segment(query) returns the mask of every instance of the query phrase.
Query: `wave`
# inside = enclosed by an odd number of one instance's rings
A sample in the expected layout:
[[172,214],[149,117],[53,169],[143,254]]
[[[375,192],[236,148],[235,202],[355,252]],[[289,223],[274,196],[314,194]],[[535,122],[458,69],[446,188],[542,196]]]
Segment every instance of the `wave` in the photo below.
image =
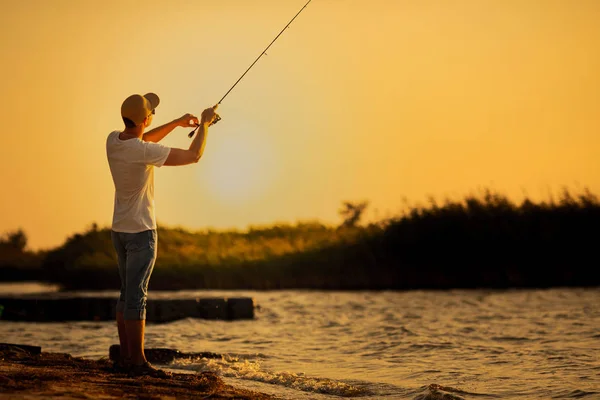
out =
[[469,392],[468,392],[448,386],[444,386],[434,383],[429,385],[425,388],[426,392],[418,395],[413,400],[465,400],[465,396],[464,398],[463,395],[477,396],[489,396],[491,395]]
[[355,397],[368,396],[374,393],[362,386],[331,379],[307,376],[302,373],[284,372],[274,372],[263,368],[260,360],[251,360],[236,356],[223,355],[221,359],[176,360],[168,368],[200,372],[210,371],[224,377],[248,380],[264,383],[283,386],[287,388],[308,392],[345,397]]

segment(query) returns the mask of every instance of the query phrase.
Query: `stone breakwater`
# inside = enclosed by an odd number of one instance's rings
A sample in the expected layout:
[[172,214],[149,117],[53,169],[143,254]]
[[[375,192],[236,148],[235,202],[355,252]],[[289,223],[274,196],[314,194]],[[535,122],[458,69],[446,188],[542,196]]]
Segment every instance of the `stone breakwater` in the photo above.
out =
[[[0,297],[1,320],[39,322],[88,321],[103,321],[114,320],[116,316],[116,298],[103,296],[92,297],[87,296],[62,295],[54,293],[47,295],[36,295],[8,296]],[[215,297],[211,298],[161,299],[148,299],[147,304],[147,322],[156,323],[163,323],[188,318],[219,320],[232,320],[253,319],[255,306],[254,299],[246,297]]]

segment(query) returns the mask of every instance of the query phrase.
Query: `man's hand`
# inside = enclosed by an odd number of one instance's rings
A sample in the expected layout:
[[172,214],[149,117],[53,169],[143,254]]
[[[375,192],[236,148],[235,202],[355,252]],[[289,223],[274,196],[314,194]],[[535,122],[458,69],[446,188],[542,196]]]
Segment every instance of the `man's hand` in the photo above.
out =
[[202,124],[205,124],[210,125],[215,120],[217,116],[216,112],[215,112],[218,107],[218,104],[214,106],[206,109],[202,112],[201,116],[201,120]]
[[177,119],[177,122],[178,126],[183,127],[196,127],[199,123],[198,118],[195,116],[191,114],[188,113]]

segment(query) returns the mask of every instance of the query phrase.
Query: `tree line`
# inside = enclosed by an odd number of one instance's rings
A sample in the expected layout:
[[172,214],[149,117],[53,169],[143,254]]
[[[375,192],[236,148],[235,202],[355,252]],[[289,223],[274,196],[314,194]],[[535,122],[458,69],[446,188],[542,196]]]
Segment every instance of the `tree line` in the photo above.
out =
[[[438,289],[487,287],[496,288],[568,286],[597,286],[600,282],[596,247],[600,237],[597,227],[600,220],[600,203],[595,195],[587,190],[577,196],[565,191],[556,199],[544,202],[534,202],[528,199],[517,203],[500,194],[487,190],[478,196],[468,196],[460,201],[446,200],[440,203],[431,198],[427,205],[410,207],[399,215],[368,224],[361,224],[368,202],[344,202],[339,212],[343,222],[337,226],[327,226],[317,221],[254,227],[241,231],[191,231],[180,228],[158,227],[159,254],[150,285],[155,290],[206,289],[299,289],[379,290]],[[9,232],[0,241],[0,280],[39,280],[60,284],[64,289],[115,290],[120,286],[109,228],[100,229],[95,223],[87,231],[70,236],[63,245],[49,251],[34,253],[27,250],[27,237],[23,231]]]

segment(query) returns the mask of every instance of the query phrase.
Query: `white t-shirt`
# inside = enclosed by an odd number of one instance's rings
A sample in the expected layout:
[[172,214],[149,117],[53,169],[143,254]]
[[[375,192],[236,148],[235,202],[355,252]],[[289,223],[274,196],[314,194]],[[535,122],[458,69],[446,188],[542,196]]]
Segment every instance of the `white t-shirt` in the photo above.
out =
[[114,207],[112,230],[119,232],[136,233],[156,228],[154,197],[154,166],[161,167],[169,156],[170,148],[157,143],[145,142],[137,138],[125,140],[119,138],[120,131],[113,131],[108,136],[106,144],[107,156],[115,188]]

